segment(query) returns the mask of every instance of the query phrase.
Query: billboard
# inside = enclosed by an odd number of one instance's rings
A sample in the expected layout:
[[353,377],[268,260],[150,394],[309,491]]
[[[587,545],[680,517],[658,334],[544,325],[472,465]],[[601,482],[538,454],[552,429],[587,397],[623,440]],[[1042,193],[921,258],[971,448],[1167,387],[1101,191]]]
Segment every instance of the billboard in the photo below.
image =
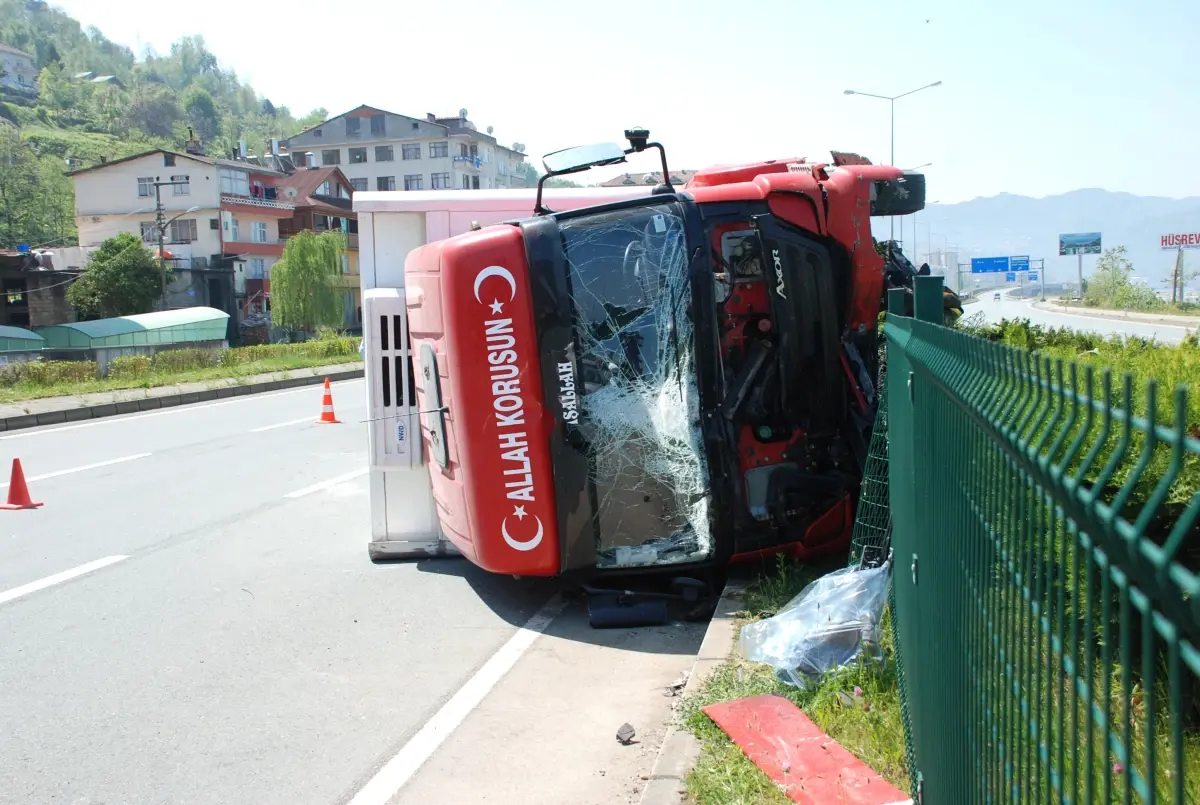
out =
[[1098,254],[1102,253],[1101,242],[1101,233],[1097,232],[1087,233],[1059,234],[1059,256],[1091,254]]
[[1174,233],[1162,235],[1160,239],[1160,248],[1164,250],[1187,249],[1200,249],[1200,232],[1185,232],[1183,233]]
[[1017,274],[1014,272],[1008,272],[1005,277],[1006,282],[1016,282],[1017,278]]
[[1027,254],[1022,256],[1013,256],[1009,258],[1010,262],[1010,266],[1009,270],[1015,272],[1029,271],[1030,262],[1030,258]]
[[1036,271],[1029,271],[1028,277],[1030,282],[1035,282],[1039,281],[1039,273]]

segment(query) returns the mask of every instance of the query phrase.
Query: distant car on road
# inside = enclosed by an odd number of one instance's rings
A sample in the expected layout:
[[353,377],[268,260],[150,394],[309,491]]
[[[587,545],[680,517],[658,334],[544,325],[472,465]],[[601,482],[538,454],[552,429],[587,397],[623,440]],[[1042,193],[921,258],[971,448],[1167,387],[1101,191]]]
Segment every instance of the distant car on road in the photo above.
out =
[[993,294],[993,301],[1001,301],[1002,297],[1001,292],[997,292]]

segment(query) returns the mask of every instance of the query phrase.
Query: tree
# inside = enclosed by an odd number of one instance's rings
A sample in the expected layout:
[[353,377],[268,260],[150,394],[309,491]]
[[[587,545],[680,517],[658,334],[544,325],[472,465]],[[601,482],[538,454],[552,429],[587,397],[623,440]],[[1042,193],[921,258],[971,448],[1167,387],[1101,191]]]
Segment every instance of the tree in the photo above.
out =
[[195,128],[196,133],[205,141],[213,139],[220,132],[220,118],[212,95],[204,89],[198,86],[193,86],[186,91],[181,100],[182,107]]
[[1158,308],[1164,305],[1162,300],[1151,288],[1132,282],[1133,263],[1126,257],[1127,251],[1123,245],[1106,250],[1098,260],[1095,271],[1086,283],[1084,298],[1088,305],[1107,308],[1146,310]]
[[[524,181],[526,187],[536,187],[539,180],[545,174],[538,171],[529,163],[523,162],[518,165],[516,170]],[[583,187],[583,185],[570,180],[558,177],[554,177],[547,180],[544,187],[549,188],[574,188]]]
[[[106,240],[89,258],[87,266],[67,291],[68,301],[89,317],[105,318],[145,313],[152,309],[161,292],[161,277],[159,267],[153,255],[136,235],[123,233]],[[172,279],[168,271],[167,283]]]
[[338,232],[326,232],[319,234],[305,231],[289,237],[282,258],[271,270],[271,305],[273,322],[276,326],[312,332],[321,326],[335,326],[343,322],[343,294],[337,283],[341,275],[340,269],[341,255],[346,249],[346,239]]
[[303,130],[317,125],[325,121],[328,117],[328,111],[323,107],[318,107],[297,121],[298,126]]

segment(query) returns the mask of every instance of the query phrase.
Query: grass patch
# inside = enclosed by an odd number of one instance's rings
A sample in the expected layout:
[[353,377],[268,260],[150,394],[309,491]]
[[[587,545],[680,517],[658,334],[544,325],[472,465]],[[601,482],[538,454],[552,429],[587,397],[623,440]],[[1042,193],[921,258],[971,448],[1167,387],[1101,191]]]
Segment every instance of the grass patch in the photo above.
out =
[[52,382],[44,385],[22,382],[6,387],[0,387],[0,404],[9,404],[27,400],[141,388],[146,389],[187,383],[222,380],[244,382],[254,375],[355,362],[361,360],[356,352],[351,355],[318,356],[288,355],[267,357],[248,362],[187,370],[155,372],[133,376],[120,376],[74,381]]
[[[778,680],[772,667],[734,657],[717,670],[697,695],[682,703],[683,724],[701,741],[702,755],[686,780],[689,797],[698,805],[785,805],[790,801],[700,709],[708,704],[764,694],[781,694],[798,705],[818,726],[901,790],[909,791],[897,674],[894,658],[894,637],[890,615],[885,615],[880,639],[887,663],[853,666],[826,676],[820,683],[802,691]],[[741,625],[773,615],[815,578],[843,565],[845,561],[816,566],[781,561],[775,573],[764,576],[748,589]],[[846,707],[840,694],[849,695],[854,703]],[[861,689],[861,699],[855,695],[855,688]]]

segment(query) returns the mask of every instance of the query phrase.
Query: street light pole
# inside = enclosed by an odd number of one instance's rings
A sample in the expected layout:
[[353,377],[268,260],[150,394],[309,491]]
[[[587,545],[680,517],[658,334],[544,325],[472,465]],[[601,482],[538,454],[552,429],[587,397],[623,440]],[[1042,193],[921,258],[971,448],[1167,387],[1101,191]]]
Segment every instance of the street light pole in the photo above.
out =
[[[843,92],[847,95],[860,95],[889,101],[890,109],[890,165],[895,166],[894,139],[894,101],[923,90],[942,85],[943,81],[939,80],[930,84],[893,96],[885,96],[848,89]],[[890,230],[890,239],[894,241],[894,216],[889,216]]]

